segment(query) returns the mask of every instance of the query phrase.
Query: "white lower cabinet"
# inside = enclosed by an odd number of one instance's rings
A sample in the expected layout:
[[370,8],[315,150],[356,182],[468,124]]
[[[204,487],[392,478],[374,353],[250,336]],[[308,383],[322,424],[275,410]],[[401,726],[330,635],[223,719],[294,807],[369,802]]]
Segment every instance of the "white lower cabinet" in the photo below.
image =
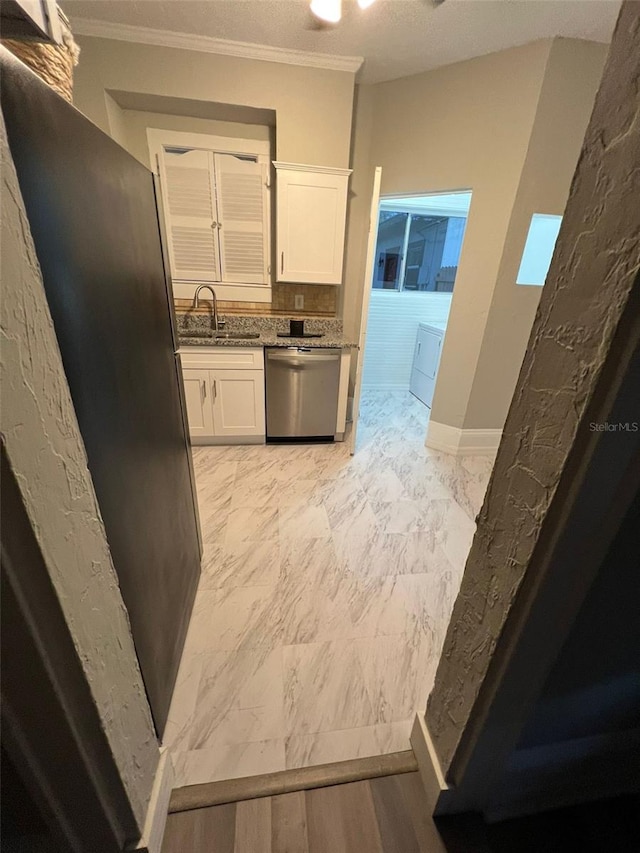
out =
[[260,436],[264,438],[265,432],[265,405],[264,370],[217,370],[209,372],[213,388],[213,413],[214,435],[219,436]]
[[209,371],[205,370],[183,368],[183,377],[186,401],[189,430],[192,439],[214,435],[213,409],[209,389]]
[[265,439],[264,357],[262,349],[233,347],[182,348],[181,353],[190,437],[193,444],[226,444],[263,443]]

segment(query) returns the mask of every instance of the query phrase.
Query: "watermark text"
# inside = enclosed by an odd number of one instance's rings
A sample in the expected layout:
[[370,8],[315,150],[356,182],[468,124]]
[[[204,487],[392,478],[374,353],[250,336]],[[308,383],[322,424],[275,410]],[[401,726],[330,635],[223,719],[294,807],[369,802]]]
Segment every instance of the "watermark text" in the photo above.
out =
[[606,422],[592,422],[588,425],[591,432],[629,432],[636,433],[640,428],[640,422]]

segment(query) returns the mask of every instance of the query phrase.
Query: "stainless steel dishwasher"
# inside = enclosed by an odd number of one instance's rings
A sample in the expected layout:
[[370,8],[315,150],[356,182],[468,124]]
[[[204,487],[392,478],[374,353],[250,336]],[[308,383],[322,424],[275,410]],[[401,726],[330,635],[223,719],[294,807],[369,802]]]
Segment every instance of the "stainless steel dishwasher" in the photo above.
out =
[[302,438],[316,438],[333,439],[336,431],[341,350],[330,348],[285,347],[269,347],[265,349],[266,359],[266,394],[267,440]]

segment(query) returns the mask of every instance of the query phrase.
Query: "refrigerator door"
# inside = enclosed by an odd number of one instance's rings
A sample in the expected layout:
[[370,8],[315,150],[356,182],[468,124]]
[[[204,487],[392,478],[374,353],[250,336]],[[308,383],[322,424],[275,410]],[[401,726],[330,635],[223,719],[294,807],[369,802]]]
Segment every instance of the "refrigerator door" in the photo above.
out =
[[[182,419],[185,436],[189,436],[189,429],[186,398],[183,377],[183,371],[181,359],[181,354],[175,353],[175,366],[179,392]],[[202,533],[197,496],[197,490],[195,474],[191,450],[189,448],[188,458],[191,492],[195,510],[196,524],[200,557],[202,557],[203,549]]]
[[151,173],[6,51],[2,49],[2,109],[55,328],[103,519],[158,734],[162,737],[200,572],[200,553],[190,468],[190,452],[184,423]]
[[[158,176],[154,172],[153,177],[155,202],[163,264],[165,275],[165,288],[167,296],[167,301],[170,319],[172,339],[172,345],[174,352],[178,351],[179,346],[173,294],[169,273],[168,254],[165,224],[165,220],[162,214],[162,199]],[[180,384],[182,387],[182,378],[180,375]]]

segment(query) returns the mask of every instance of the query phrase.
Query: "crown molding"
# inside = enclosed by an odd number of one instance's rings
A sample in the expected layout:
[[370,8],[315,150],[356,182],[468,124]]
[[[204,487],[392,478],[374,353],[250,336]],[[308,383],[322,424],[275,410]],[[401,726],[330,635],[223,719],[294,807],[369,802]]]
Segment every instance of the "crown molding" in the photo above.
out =
[[111,23],[87,18],[74,18],[71,25],[73,33],[80,36],[90,36],[108,39],[182,49],[255,60],[318,68],[328,70],[357,73],[364,61],[364,57],[352,56],[339,56],[322,53],[309,52],[230,40],[219,39],[207,36],[155,29],[131,25]]
[[345,176],[347,177],[351,175],[353,170],[338,167],[318,166],[306,164],[302,164],[280,161],[273,161],[273,166],[280,171],[288,170],[302,172],[322,173]]

